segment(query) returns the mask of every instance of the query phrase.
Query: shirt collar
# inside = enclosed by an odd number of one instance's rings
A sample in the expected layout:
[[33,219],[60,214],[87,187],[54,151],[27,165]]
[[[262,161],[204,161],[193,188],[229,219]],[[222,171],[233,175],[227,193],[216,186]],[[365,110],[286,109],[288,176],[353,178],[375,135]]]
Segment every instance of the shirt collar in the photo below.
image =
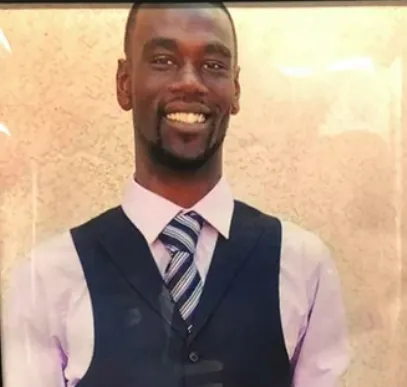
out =
[[225,238],[229,238],[230,225],[233,213],[234,201],[231,191],[225,179],[222,177],[215,187],[203,198],[191,208],[185,209],[166,199],[146,189],[139,184],[132,178],[127,185],[125,189],[122,205],[124,211],[132,223],[138,228],[145,238],[148,244],[152,244],[157,238],[164,228],[178,213],[193,210],[199,214]]

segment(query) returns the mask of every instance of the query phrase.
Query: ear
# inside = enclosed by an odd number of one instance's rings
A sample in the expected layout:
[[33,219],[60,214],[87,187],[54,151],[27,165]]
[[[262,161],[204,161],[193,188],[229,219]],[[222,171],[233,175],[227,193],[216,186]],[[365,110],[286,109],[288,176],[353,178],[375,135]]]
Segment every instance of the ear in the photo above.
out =
[[234,78],[234,82],[235,90],[234,100],[232,105],[231,112],[232,115],[236,115],[240,110],[240,95],[241,91],[239,77],[240,71],[240,67],[236,66]]
[[117,99],[119,104],[123,110],[127,111],[131,110],[132,106],[131,87],[131,81],[129,67],[129,62],[124,59],[119,59],[118,64],[116,75],[116,89]]

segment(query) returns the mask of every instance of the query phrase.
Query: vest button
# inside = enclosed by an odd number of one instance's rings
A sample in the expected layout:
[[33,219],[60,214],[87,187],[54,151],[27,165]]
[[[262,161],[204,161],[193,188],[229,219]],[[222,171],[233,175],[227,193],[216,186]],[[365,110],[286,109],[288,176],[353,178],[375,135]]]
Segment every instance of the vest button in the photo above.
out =
[[193,363],[195,363],[199,361],[199,357],[197,353],[195,352],[191,352],[189,355],[189,360]]

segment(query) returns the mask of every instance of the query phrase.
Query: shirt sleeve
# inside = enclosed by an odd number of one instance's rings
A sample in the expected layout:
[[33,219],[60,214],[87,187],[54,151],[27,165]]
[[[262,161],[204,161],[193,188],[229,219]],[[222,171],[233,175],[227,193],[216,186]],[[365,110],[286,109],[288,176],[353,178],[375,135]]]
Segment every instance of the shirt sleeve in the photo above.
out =
[[348,330],[339,276],[328,249],[324,244],[318,253],[321,255],[315,272],[316,278],[313,294],[313,301],[309,312],[307,328],[300,344],[297,349],[297,358],[294,366],[293,387],[339,387],[341,379],[349,364],[350,358],[350,346],[348,340]]
[[56,339],[51,336],[49,312],[47,305],[47,292],[53,289],[47,289],[36,272],[34,263],[30,262],[23,265],[12,273],[10,286],[5,291],[2,312],[2,336],[3,380],[5,387],[66,387]]

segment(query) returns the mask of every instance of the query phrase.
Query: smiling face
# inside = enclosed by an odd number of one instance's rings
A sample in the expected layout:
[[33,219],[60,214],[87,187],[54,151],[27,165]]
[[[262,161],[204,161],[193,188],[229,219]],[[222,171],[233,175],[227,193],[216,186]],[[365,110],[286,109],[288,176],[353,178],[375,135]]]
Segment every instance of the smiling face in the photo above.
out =
[[138,150],[144,151],[152,162],[176,170],[191,170],[198,169],[207,163],[220,150],[227,131],[230,115],[238,113],[240,88],[238,80],[239,71],[236,62],[233,27],[225,11],[218,7],[209,6],[155,7],[141,6],[136,17],[135,24],[131,30],[126,60],[120,61],[117,76],[117,93],[119,103],[124,110],[132,110]]

